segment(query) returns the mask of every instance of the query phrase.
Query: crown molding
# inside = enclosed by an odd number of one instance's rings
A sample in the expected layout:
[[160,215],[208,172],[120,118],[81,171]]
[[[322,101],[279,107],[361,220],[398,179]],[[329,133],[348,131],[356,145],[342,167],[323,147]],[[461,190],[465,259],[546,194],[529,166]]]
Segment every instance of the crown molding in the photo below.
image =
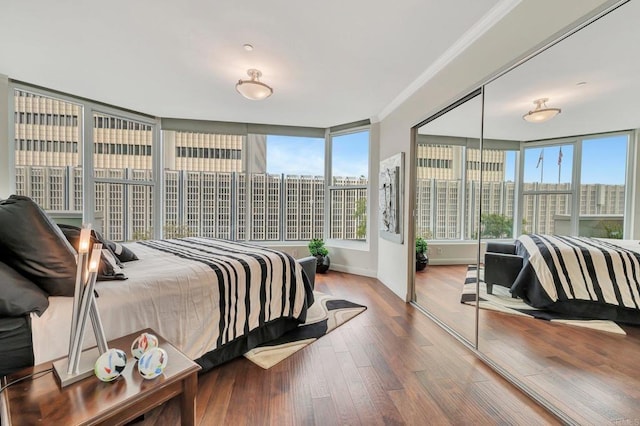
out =
[[394,100],[381,110],[379,114],[371,119],[372,122],[377,122],[383,120],[443,69],[453,60],[477,40],[519,4],[523,1],[521,0],[502,0],[467,31],[442,55],[414,81],[397,96]]

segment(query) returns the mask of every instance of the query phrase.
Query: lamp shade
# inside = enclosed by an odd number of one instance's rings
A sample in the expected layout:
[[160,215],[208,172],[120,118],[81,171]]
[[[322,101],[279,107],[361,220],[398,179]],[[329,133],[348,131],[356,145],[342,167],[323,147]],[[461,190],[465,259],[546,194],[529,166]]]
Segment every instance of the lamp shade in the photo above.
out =
[[90,239],[91,235],[91,224],[83,226],[80,232],[80,236],[78,246],[78,253],[82,253],[86,254],[89,250]]
[[272,95],[273,89],[266,84],[259,81],[260,76],[262,75],[261,71],[254,69],[249,69],[246,73],[250,76],[250,80],[239,80],[236,86],[236,90],[244,97],[251,100],[262,100]]
[[548,98],[544,98],[533,101],[536,105],[535,109],[523,115],[523,120],[533,123],[539,123],[547,121],[551,119],[561,112],[561,108],[548,108],[546,105],[546,101],[548,101]]

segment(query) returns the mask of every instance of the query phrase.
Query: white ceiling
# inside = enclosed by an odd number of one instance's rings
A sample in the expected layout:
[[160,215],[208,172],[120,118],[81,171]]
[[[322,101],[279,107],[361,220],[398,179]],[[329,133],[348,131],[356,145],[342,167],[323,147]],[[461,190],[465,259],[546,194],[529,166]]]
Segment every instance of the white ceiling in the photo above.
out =
[[[574,34],[487,85],[485,93],[484,138],[528,141],[640,128],[640,56],[637,51],[640,40],[640,1],[630,1],[611,13]],[[480,137],[481,102],[477,99],[454,110],[420,129],[420,133],[469,137]],[[560,107],[563,111],[552,120],[542,123],[528,123],[522,119],[522,115],[534,108],[533,99],[549,98],[548,107]]]
[[[395,98],[435,64],[452,54],[451,48],[481,32],[489,17],[519,0],[407,0],[385,1],[356,0],[294,1],[113,0],[109,1],[39,0],[3,0],[0,9],[0,72],[14,79],[158,116],[199,119],[325,127],[370,118],[375,119]],[[274,87],[274,96],[260,102],[245,100],[235,90],[235,84],[251,67],[263,71],[262,81]],[[243,49],[243,43],[251,43],[256,49],[250,53]]]

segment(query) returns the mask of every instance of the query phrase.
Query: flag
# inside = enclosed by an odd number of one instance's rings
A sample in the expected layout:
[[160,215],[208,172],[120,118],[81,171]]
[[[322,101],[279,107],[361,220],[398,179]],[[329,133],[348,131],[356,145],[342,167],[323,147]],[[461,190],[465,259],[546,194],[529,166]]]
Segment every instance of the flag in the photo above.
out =
[[558,165],[560,166],[562,162],[563,153],[562,152],[562,148],[560,147],[558,158]]
[[543,160],[544,156],[544,149],[542,149],[540,153],[540,155],[537,163],[536,168],[538,168]]

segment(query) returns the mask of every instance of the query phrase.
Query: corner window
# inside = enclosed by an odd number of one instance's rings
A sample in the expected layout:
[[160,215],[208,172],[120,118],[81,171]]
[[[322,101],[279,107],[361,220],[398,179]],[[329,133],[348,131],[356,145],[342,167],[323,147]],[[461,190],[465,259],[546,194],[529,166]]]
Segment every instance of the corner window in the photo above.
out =
[[369,171],[369,130],[335,135],[331,136],[331,177],[329,185],[329,238],[333,239],[354,240],[367,240],[367,194]]

